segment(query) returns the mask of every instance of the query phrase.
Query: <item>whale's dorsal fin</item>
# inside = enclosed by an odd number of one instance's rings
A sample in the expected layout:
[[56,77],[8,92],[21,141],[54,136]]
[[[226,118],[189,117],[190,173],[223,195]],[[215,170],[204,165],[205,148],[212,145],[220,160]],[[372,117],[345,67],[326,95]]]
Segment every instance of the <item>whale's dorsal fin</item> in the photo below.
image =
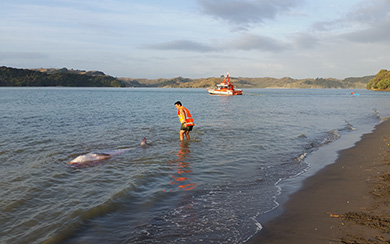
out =
[[144,137],[140,144],[142,146],[147,145],[146,137]]

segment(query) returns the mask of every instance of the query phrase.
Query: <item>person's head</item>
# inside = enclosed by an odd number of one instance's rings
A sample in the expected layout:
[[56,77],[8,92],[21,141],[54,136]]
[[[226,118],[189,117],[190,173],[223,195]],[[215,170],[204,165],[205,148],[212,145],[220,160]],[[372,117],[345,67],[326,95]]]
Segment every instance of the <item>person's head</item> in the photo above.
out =
[[182,105],[183,104],[179,101],[177,101],[174,105],[177,107],[181,107]]

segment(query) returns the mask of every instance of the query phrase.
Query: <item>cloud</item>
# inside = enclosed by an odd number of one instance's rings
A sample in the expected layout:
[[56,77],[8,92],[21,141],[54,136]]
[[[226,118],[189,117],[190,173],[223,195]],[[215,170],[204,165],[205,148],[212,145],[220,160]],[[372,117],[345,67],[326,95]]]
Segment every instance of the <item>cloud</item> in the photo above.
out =
[[247,34],[240,36],[238,39],[234,40],[225,47],[228,48],[238,50],[259,50],[264,51],[277,52],[282,51],[288,48],[288,45],[282,42],[270,37],[251,34]]
[[277,40],[266,36],[262,36],[251,34],[244,34],[235,39],[229,41],[218,46],[214,45],[200,43],[189,40],[180,40],[168,42],[157,44],[145,45],[140,48],[146,49],[169,50],[185,51],[198,52],[218,52],[230,50],[245,50],[243,51],[257,50],[271,52],[279,52],[288,49],[289,45]]
[[386,0],[372,0],[368,1],[363,1],[356,5],[355,9],[346,15],[345,21],[352,23],[356,23],[370,26],[378,23],[389,17],[390,9],[390,1]]
[[387,21],[363,30],[352,32],[345,34],[341,36],[350,41],[362,43],[384,43],[388,44],[390,41],[390,32],[387,30],[390,30],[390,21]]
[[297,33],[293,34],[290,35],[290,38],[294,46],[298,48],[313,48],[319,44],[319,40],[317,37],[310,33],[306,33],[302,32],[301,33]]
[[216,49],[208,45],[188,40],[176,40],[178,41],[174,41],[157,44],[145,45],[140,48],[148,49],[148,48],[152,49],[163,50],[178,50],[187,51],[202,52],[206,52],[215,51]]
[[390,40],[390,0],[372,0],[370,1],[363,2],[358,5],[357,6],[356,10],[349,13],[346,17],[346,22],[357,25],[362,27],[357,30],[343,35],[342,36],[351,41],[363,43],[386,42],[388,43]]
[[355,5],[353,9],[340,18],[329,21],[317,22],[311,27],[316,31],[332,33],[332,36],[346,40],[350,42],[361,43],[389,43],[390,39],[390,32],[388,31],[390,28],[390,0],[363,0]]
[[302,0],[197,0],[201,8],[203,13],[239,26],[244,27],[248,27],[253,24],[262,23],[267,20],[275,19],[277,15],[281,13],[288,12],[294,7],[298,5]]
[[342,17],[331,21],[325,21],[316,23],[312,26],[314,30],[323,31],[331,31],[337,29],[347,29],[354,30],[358,29],[360,30],[366,28],[368,29],[373,27],[376,25],[389,21],[390,15],[390,0],[365,0],[355,5],[353,9]]

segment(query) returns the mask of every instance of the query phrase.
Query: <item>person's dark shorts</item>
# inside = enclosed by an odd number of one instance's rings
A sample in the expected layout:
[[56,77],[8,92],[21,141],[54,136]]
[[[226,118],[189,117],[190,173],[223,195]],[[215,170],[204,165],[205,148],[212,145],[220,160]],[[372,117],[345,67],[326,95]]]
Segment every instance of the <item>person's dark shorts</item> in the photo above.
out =
[[192,131],[193,127],[194,126],[186,126],[183,124],[185,123],[181,124],[181,126],[180,130],[188,131]]

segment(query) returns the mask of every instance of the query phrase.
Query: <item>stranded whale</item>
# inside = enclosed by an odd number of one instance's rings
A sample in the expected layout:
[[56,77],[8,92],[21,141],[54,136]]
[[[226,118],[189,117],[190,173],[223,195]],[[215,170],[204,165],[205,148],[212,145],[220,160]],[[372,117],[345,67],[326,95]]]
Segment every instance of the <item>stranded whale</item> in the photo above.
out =
[[[79,156],[67,163],[67,165],[80,165],[84,164],[93,163],[97,161],[104,160],[112,157],[113,156],[124,153],[135,148],[128,148],[124,149],[119,149],[110,151],[98,152],[93,152],[83,155]],[[147,145],[146,138],[145,138],[141,141],[140,146],[145,146]]]

